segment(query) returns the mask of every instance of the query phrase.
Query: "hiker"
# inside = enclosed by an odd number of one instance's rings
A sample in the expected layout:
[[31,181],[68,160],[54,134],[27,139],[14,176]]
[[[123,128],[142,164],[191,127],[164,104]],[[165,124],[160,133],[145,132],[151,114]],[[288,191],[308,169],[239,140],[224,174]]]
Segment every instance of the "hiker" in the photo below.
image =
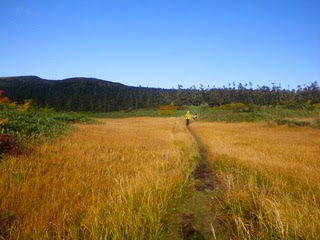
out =
[[184,118],[185,116],[186,122],[186,126],[188,126],[190,121],[192,117],[189,111],[185,114]]
[[195,120],[198,118],[197,113],[194,113],[192,117],[194,121]]

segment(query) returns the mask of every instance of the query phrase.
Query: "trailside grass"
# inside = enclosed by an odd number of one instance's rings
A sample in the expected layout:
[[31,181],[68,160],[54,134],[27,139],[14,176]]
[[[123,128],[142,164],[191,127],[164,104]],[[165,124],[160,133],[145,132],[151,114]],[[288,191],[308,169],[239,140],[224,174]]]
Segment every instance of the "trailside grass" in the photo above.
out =
[[215,214],[217,224],[213,226],[217,235],[218,239],[317,239],[320,235],[320,147],[320,130],[305,127],[293,128],[286,126],[272,126],[262,123],[222,123],[196,122],[190,126],[198,135],[210,154],[210,160],[220,185],[216,186],[220,191],[212,201],[212,214]]
[[195,163],[192,157],[197,153],[192,138],[179,118],[131,118],[133,119],[100,120],[103,124],[91,125],[77,124],[69,137],[62,137],[56,142],[39,144],[29,155],[14,156],[7,156],[0,164],[0,215],[1,219],[0,236],[5,239],[171,239],[176,233],[172,228],[175,205],[180,201]]

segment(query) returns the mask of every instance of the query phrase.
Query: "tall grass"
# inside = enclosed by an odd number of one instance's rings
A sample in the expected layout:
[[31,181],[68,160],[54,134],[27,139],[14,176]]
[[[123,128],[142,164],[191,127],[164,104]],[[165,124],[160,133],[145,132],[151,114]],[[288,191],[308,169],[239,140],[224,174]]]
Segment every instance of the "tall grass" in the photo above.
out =
[[170,239],[174,231],[170,227],[174,214],[175,204],[182,198],[188,177],[191,173],[194,163],[190,160],[195,151],[191,138],[184,126],[179,120],[171,118],[161,119],[136,118],[132,119],[103,120],[104,124],[94,125],[86,125],[78,124],[70,137],[65,137],[54,143],[45,143],[38,146],[32,154],[15,157],[8,157],[0,165],[1,223],[0,236],[7,239],[136,239]]
[[271,127],[264,124],[244,123],[229,124],[223,123],[198,123],[191,126],[206,145],[210,154],[211,163],[220,181],[220,192],[212,201],[213,211],[219,224],[215,228],[220,239],[316,239],[320,236],[320,188],[319,184],[320,180],[320,130],[307,128],[292,128],[285,126],[279,126]]

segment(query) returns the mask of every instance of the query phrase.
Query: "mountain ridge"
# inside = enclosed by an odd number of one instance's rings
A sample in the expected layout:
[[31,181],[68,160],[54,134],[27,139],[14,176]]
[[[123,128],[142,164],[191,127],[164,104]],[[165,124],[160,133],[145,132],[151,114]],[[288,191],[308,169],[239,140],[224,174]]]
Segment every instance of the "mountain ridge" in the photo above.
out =
[[32,75],[30,76],[20,76],[0,77],[0,89],[4,90],[6,95],[13,101],[22,102],[26,99],[32,99],[39,107],[52,107],[59,110],[76,111],[114,111],[124,109],[132,108],[153,107],[161,103],[158,101],[153,104],[144,104],[141,97],[149,98],[149,94],[154,94],[155,91],[163,91],[160,89],[130,86],[119,83],[96,78],[79,77],[75,77],[58,80],[48,80]]
[[262,105],[270,105],[294,103],[305,103],[308,101],[312,103],[320,103],[320,90],[316,81],[309,86],[295,90],[281,89],[281,87],[273,87],[263,86],[257,89],[246,88],[245,85],[239,84],[238,88],[232,87],[227,88],[199,89],[194,88],[184,89],[168,89],[128,86],[123,84],[95,78],[76,77],[59,80],[48,80],[35,76],[16,76],[14,77],[0,77],[0,89],[5,91],[5,95],[9,97],[11,101],[16,101],[21,104],[25,99],[32,99],[37,106],[42,107],[55,108],[56,110],[73,111],[86,111],[99,112],[114,111],[143,108],[157,108],[164,105],[173,104],[177,106],[190,105],[199,105],[204,103],[204,106],[214,106],[232,103],[238,103]]
[[114,82],[102,79],[95,78],[89,77],[74,77],[62,79],[46,79],[39,77],[35,75],[26,75],[24,76],[16,76],[0,77],[1,80],[14,81],[40,81],[51,82],[64,81],[68,82],[75,81],[75,82],[80,81],[91,81],[107,83],[113,84],[127,86],[121,83],[115,82]]

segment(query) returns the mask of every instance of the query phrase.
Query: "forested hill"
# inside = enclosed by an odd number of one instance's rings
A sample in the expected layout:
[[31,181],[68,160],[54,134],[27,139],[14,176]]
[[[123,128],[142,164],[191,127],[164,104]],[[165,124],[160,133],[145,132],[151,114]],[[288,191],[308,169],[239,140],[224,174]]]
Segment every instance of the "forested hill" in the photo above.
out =
[[169,92],[169,90],[126,86],[122,84],[93,78],[70,78],[62,80],[47,80],[34,76],[23,76],[19,77],[4,77],[0,78],[0,89],[5,91],[5,95],[9,97],[12,101],[23,102],[24,99],[32,99],[38,107],[52,107],[58,110],[87,111],[111,111],[132,108],[156,107],[162,104],[164,100],[162,96],[164,92]]
[[32,99],[39,107],[52,107],[58,110],[77,111],[95,111],[93,112],[124,110],[129,109],[158,107],[162,105],[173,104],[178,105],[198,105],[202,103],[206,103],[212,106],[235,102],[252,103],[260,105],[299,103],[310,101],[314,103],[320,102],[320,91],[316,81],[310,85],[303,88],[299,87],[295,90],[287,90],[275,86],[271,88],[264,86],[254,89],[250,86],[240,84],[236,87],[232,86],[221,88],[203,88],[197,89],[194,87],[187,89],[165,89],[127,86],[122,84],[93,78],[72,78],[61,80],[47,80],[34,76],[22,76],[20,77],[6,77],[0,78],[0,89],[5,91],[5,93],[12,101],[23,102],[24,99]]

